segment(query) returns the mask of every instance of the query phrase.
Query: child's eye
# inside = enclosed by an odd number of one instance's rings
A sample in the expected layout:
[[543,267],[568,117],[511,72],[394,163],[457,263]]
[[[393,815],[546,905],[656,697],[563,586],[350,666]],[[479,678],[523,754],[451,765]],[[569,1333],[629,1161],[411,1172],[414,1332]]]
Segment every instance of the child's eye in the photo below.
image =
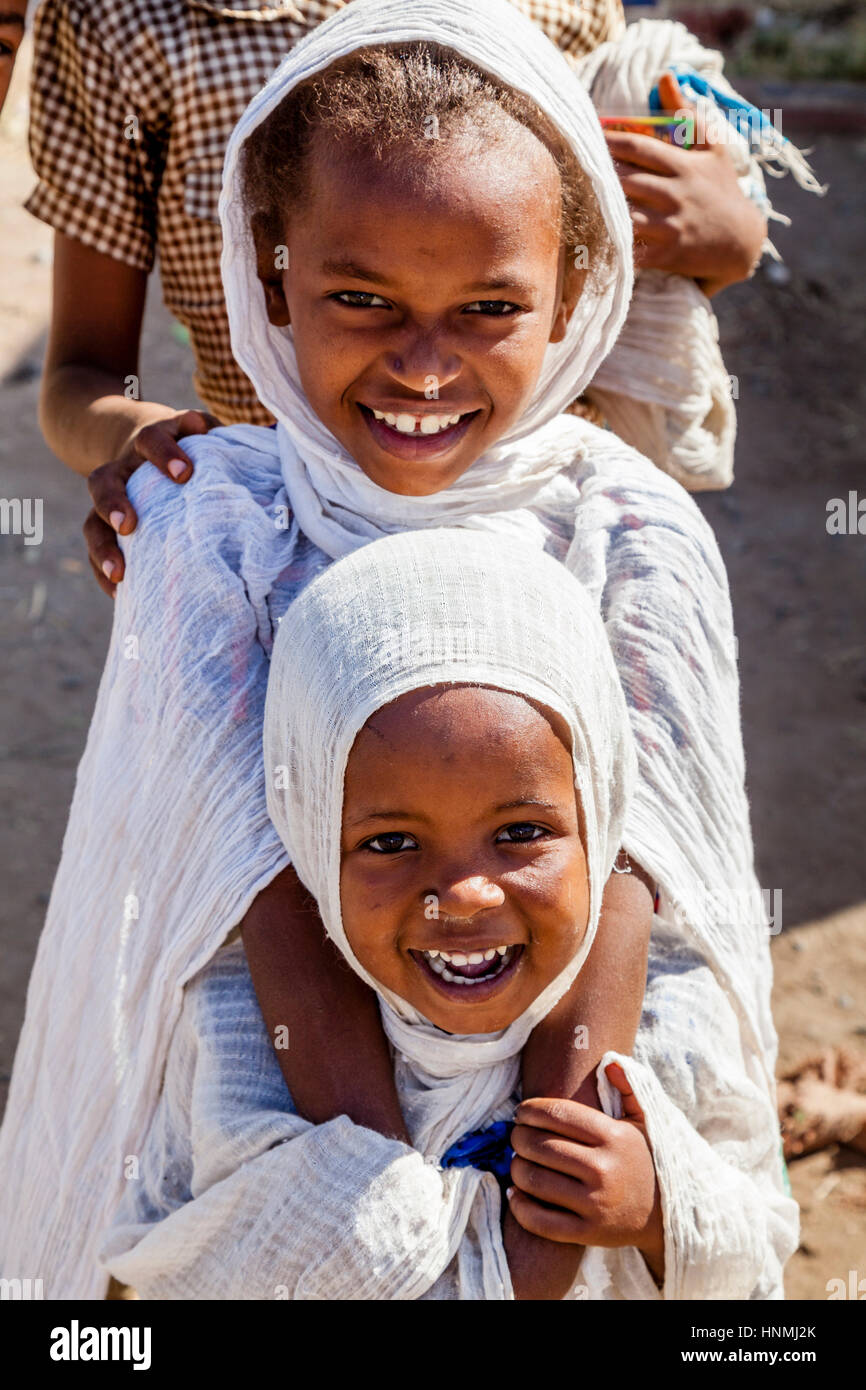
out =
[[391,307],[382,297],[369,292],[353,291],[337,292],[330,297],[334,300],[349,307]]
[[550,833],[542,827],[532,823],[517,823],[504,827],[497,836],[497,842],[516,843],[529,843],[545,836]]
[[480,300],[464,306],[464,313],[476,313],[498,317],[510,316],[521,311],[519,306],[508,301]]
[[387,854],[398,853],[405,850],[418,848],[417,842],[410,836],[402,832],[386,832],[365,842],[363,848],[371,850],[376,853]]

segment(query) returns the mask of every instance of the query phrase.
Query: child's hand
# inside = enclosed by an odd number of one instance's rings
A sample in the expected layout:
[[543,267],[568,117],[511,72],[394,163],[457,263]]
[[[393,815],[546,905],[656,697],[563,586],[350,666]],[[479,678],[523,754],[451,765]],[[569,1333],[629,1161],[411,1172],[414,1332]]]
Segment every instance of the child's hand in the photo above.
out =
[[633,1246],[641,1250],[657,1279],[663,1276],[664,1238],[660,1199],[642,1110],[629,1087],[622,1068],[612,1063],[605,1074],[623,1097],[623,1119],[616,1120],[577,1102],[560,1099],[530,1099],[519,1105],[511,1141],[516,1153],[510,1169],[513,1186],[509,1200],[512,1215],[526,1231],[552,1241],[610,1248]]
[[116,584],[123,579],[124,560],[115,538],[116,533],[127,535],[133,532],[137,524],[137,516],[127,497],[126,484],[132,473],[144,462],[151,462],[164,474],[177,482],[186,482],[193,473],[192,461],[176,442],[179,437],[207,432],[221,423],[215,417],[201,410],[188,410],[150,423],[137,430],[120,457],[97,468],[88,477],[88,486],[94,506],[83,527],[90,563],[100,587],[110,596],[114,596]]
[[[694,278],[708,296],[749,276],[759,256],[766,234],[766,222],[762,213],[740,190],[734,165],[723,142],[707,133],[707,141],[688,150],[648,136],[607,130],[606,139],[630,207],[635,233],[635,262],[637,269],[658,269]],[[659,80],[659,91],[665,110],[695,112],[696,108],[685,99],[674,77],[668,73]]]

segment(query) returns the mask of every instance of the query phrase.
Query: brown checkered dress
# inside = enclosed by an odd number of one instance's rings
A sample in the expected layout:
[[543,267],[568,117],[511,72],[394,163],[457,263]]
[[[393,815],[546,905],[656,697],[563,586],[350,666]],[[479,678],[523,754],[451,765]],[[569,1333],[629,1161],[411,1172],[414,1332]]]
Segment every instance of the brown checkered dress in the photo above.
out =
[[[272,421],[232,357],[220,273],[221,236],[217,210],[224,152],[233,127],[251,98],[264,84],[285,54],[305,33],[344,5],[344,0],[275,0],[268,4],[236,0],[43,0],[35,19],[30,144],[38,184],[26,205],[29,211],[59,231],[108,256],[149,272],[158,247],[165,305],[189,331],[196,364],[194,386],[209,409],[225,423]],[[567,55],[579,57],[625,29],[621,0],[514,0]]]

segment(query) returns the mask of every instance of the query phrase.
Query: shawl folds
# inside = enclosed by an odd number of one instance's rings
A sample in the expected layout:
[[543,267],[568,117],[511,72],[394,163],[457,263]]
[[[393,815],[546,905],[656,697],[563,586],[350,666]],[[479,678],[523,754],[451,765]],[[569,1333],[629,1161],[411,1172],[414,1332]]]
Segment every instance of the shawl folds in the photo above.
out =
[[[243,117],[227,152],[223,199],[224,274],[235,355],[279,420],[277,431],[240,426],[185,440],[197,472],[182,490],[145,465],[129,482],[140,525],[125,545],[128,573],[117,597],[112,637],[33,973],[0,1144],[0,1253],[4,1276],[43,1277],[48,1297],[101,1297],[107,1282],[96,1255],[155,1119],[168,1046],[181,1013],[183,992],[288,858],[267,811],[261,740],[270,655],[277,623],[295,597],[332,561],[375,537],[433,525],[491,530],[547,550],[579,579],[601,612],[627,704],[639,771],[622,841],[662,887],[662,914],[708,963],[736,1022],[762,1160],[724,1145],[724,1123],[700,1137],[646,1067],[626,1061],[627,1075],[647,1114],[666,1205],[667,1297],[748,1297],[760,1283],[753,1259],[734,1261],[736,1276],[718,1276],[720,1246],[767,1252],[766,1213],[780,1211],[784,1237],[773,1245],[778,1266],[796,1242],[796,1208],[783,1197],[774,1102],[769,946],[766,924],[754,910],[755,886],[745,793],[734,645],[726,577],[712,534],[682,489],[613,436],[559,411],[585,388],[622,326],[631,292],[630,218],[586,93],[552,44],[502,0],[435,0],[421,12],[396,0],[355,0],[296,47]],[[549,347],[539,387],[515,431],[441,495],[414,499],[387,493],[368,480],[312,414],[301,391],[290,334],[249,311],[260,299],[237,191],[237,155],[242,140],[288,87],[347,52],[383,39],[433,38],[449,44],[533,97],[558,125],[592,179],[617,254],[610,279],[584,298],[563,342]],[[448,1265],[452,1212],[436,1227],[435,1256],[421,1258],[410,1219],[401,1227],[401,1277],[370,1297],[420,1297]],[[390,1142],[360,1130],[370,1163],[368,1195],[396,1159]],[[335,1120],[317,1139],[340,1171],[352,1165]],[[337,1209],[332,1234],[352,1247],[355,1207]],[[427,1196],[465,1181],[424,1164]],[[707,907],[723,894],[732,904],[727,924]],[[509,1296],[503,1270],[480,1296]],[[470,1192],[461,1209],[471,1249]]]

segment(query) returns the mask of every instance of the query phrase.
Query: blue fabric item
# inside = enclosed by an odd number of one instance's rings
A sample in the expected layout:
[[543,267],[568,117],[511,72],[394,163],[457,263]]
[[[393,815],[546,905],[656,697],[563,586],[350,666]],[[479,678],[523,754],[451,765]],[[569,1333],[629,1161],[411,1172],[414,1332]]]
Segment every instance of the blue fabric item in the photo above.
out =
[[509,1144],[513,1123],[499,1120],[486,1129],[469,1132],[451,1146],[440,1161],[443,1168],[472,1166],[484,1171],[492,1172],[500,1179],[508,1178],[514,1151]]
[[[730,123],[753,144],[758,144],[763,133],[771,131],[783,141],[787,141],[762,111],[743,99],[731,96],[717,89],[693,69],[686,66],[672,65],[669,70],[676,77],[684,96],[692,101],[699,96],[711,99],[725,115]],[[649,99],[650,110],[655,114],[661,114],[663,109],[657,86],[652,89]]]

